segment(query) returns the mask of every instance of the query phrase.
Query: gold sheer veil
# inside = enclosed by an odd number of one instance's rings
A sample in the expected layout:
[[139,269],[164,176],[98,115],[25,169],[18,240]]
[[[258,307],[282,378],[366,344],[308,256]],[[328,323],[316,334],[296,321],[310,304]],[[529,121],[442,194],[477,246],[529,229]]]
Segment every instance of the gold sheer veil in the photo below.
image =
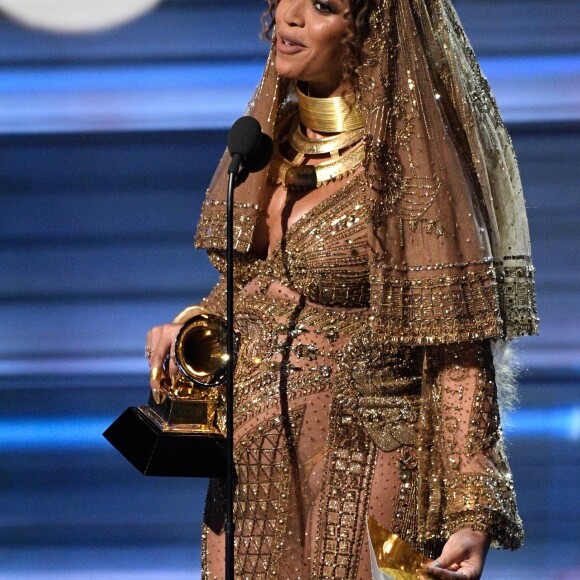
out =
[[[372,12],[365,60],[359,68],[357,97],[365,115],[365,191],[360,193],[370,205],[372,218],[368,227],[372,326],[386,341],[418,345],[446,343],[487,338],[506,338],[537,333],[538,322],[527,218],[517,163],[512,144],[493,97],[450,0],[378,0]],[[235,251],[253,259],[252,242],[259,213],[264,211],[268,200],[268,169],[253,175],[236,190]],[[265,132],[275,136],[276,120],[285,103],[294,98],[294,84],[276,75],[272,48],[261,80],[246,112],[257,119]],[[224,154],[207,193],[196,238],[198,248],[225,249],[225,197],[228,155]]]

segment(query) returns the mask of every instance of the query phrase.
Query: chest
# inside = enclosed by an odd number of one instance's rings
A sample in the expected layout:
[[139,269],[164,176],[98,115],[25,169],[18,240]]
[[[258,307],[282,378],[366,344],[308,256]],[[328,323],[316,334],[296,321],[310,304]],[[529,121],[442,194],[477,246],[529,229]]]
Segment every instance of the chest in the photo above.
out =
[[333,192],[319,198],[307,196],[301,199],[289,200],[282,189],[278,212],[272,211],[269,217],[274,220],[271,228],[266,229],[271,246],[263,263],[264,276],[269,282],[276,281],[283,286],[297,292],[313,303],[351,307],[360,307],[368,304],[369,281],[368,258],[368,212],[366,204],[361,198],[362,189],[359,178],[355,178],[338,189],[334,188]]
[[273,188],[266,211],[259,224],[259,236],[262,255],[270,255],[274,248],[278,246],[290,228],[309,214],[318,206],[324,202],[330,201],[346,185],[344,181],[335,181],[310,192],[294,192],[286,189],[280,185]]

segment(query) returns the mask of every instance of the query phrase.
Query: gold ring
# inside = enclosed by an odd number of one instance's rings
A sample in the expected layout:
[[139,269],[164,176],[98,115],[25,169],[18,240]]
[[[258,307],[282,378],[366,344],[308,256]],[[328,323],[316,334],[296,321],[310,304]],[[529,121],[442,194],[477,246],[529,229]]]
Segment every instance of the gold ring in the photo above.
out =
[[149,377],[151,381],[160,381],[164,376],[164,372],[162,368],[159,368],[155,367],[151,369]]

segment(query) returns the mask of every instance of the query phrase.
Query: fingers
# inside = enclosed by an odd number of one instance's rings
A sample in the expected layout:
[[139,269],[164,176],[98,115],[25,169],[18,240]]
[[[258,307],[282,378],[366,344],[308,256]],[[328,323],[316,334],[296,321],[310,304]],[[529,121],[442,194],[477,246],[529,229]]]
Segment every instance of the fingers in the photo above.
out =
[[467,571],[459,570],[460,565],[456,564],[446,565],[444,561],[438,560],[436,561],[424,566],[424,570],[429,574],[428,578],[439,578],[447,580],[464,580],[468,579],[471,580],[478,577],[472,574],[472,571]]
[[151,391],[153,398],[158,405],[161,401],[160,393],[161,387],[161,381],[165,378],[165,374],[162,368],[157,367],[153,367],[150,372],[150,383]]
[[167,364],[169,374],[173,381],[178,377],[179,373],[179,369],[177,365],[175,353],[175,339],[171,344],[169,356],[168,365]]
[[161,399],[160,394],[162,381],[170,377],[177,377],[179,372],[175,361],[174,350],[175,340],[182,325],[176,324],[168,324],[154,327],[147,333],[147,337],[145,351],[148,358],[150,369],[150,385],[153,398],[158,405]]
[[464,528],[452,535],[446,543],[439,558],[423,568],[433,577],[449,580],[478,580],[481,576],[489,541],[484,533]]
[[162,365],[159,361],[160,355],[159,351],[161,345],[159,344],[160,338],[162,332],[161,327],[154,327],[147,333],[146,353],[149,353],[148,360],[150,368],[150,385],[152,396],[155,402],[159,404],[160,402],[160,394],[161,380],[163,377],[163,370]]
[[175,361],[174,355],[172,355],[172,357],[169,362],[168,367],[168,373],[169,377],[171,380],[173,385],[176,383],[180,373],[179,369],[176,364]]
[[454,571],[446,569],[440,568],[429,567],[425,569],[428,573],[427,578],[439,578],[445,580],[473,580],[477,577],[466,573],[462,571]]

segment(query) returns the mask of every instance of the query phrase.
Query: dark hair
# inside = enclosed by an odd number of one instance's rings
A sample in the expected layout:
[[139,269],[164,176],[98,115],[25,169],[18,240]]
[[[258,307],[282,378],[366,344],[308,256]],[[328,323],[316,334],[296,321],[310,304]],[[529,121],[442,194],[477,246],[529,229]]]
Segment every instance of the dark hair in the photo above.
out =
[[[364,44],[368,36],[369,30],[369,18],[375,4],[375,0],[349,0],[349,9],[346,15],[348,26],[347,32],[343,40],[345,48],[345,57],[343,63],[343,77],[354,89],[358,83],[358,76],[357,69],[363,60],[364,52]],[[267,0],[268,6],[262,17],[263,27],[263,37],[271,41],[274,24],[274,13],[279,0]]]

